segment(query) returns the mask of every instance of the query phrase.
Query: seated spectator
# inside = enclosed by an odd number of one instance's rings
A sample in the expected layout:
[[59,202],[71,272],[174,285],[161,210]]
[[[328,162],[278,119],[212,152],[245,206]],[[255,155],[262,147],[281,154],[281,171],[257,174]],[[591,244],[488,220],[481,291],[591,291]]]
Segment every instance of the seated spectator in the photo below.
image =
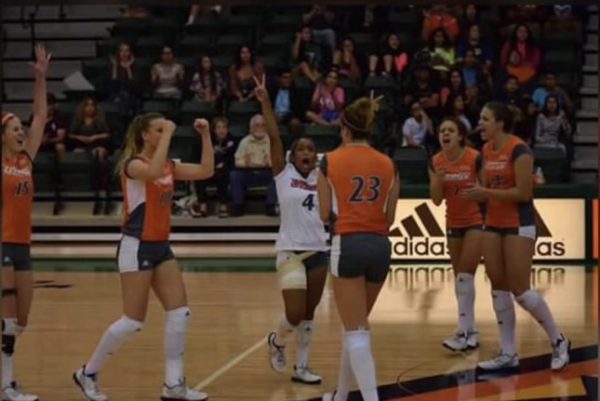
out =
[[214,67],[212,60],[209,56],[202,56],[198,62],[197,69],[192,78],[190,85],[190,89],[194,94],[194,100],[208,102],[214,105],[220,104],[225,87],[224,81],[221,75]]
[[428,40],[428,45],[425,50],[429,51],[431,58],[431,65],[434,70],[438,72],[441,79],[445,81],[450,68],[454,65],[456,60],[454,47],[447,34],[443,28],[439,28],[434,30]]
[[[214,166],[214,175],[209,180],[195,181],[196,194],[198,203],[192,209],[194,217],[204,217],[208,216],[208,211],[206,189],[208,185],[213,184],[217,187],[218,213],[220,218],[228,217],[229,213],[228,208],[228,191],[230,176],[234,166],[234,156],[236,144],[233,137],[229,134],[228,121],[225,117],[216,117],[212,123],[213,132]],[[200,147],[197,157],[200,158],[201,152]]]
[[449,80],[448,85],[444,86],[440,92],[440,96],[442,107],[446,107],[447,103],[449,97],[459,95],[465,96],[466,86],[464,80],[463,75],[461,70],[457,68],[451,68],[449,75]]
[[244,102],[254,98],[255,79],[261,78],[265,73],[263,65],[254,59],[254,55],[249,46],[241,46],[236,56],[236,60],[234,64],[229,67],[229,92],[233,100]]
[[587,17],[587,12],[584,5],[562,4],[556,4],[546,7],[551,8],[547,12],[549,15],[544,25],[544,32],[574,31],[578,37],[581,37],[583,28],[581,21]]
[[465,96],[466,94],[465,100],[466,104],[465,113],[471,124],[474,127],[478,125],[481,110],[485,104],[489,99],[485,94],[482,94],[480,88],[474,85],[466,87]]
[[466,53],[462,69],[462,73],[466,86],[477,86],[489,93],[493,92],[493,83],[491,74],[486,74],[483,67],[481,66],[472,49],[466,51]]
[[439,117],[440,103],[440,85],[439,80],[429,65],[423,64],[419,64],[415,68],[412,76],[405,88],[404,105],[407,109],[417,101],[431,119]]
[[566,156],[566,145],[560,141],[571,140],[571,126],[564,112],[561,108],[557,97],[549,94],[546,98],[545,104],[541,112],[538,114],[535,132],[535,148],[560,148]]
[[356,82],[360,82],[362,78],[362,58],[356,49],[354,40],[350,38],[344,38],[340,47],[336,50],[334,55],[333,64],[339,68],[339,74]]
[[311,28],[315,43],[319,44],[323,44],[327,46],[328,54],[326,55],[328,59],[328,63],[330,63],[336,46],[336,33],[334,29],[333,23],[335,19],[335,14],[326,7],[328,6],[316,4],[311,9],[309,12],[304,14],[302,18],[303,24]]
[[296,38],[291,51],[293,67],[296,74],[304,76],[314,83],[316,83],[321,77],[321,71],[323,64],[323,57],[321,45],[316,44],[313,40],[312,31],[309,27],[305,26],[296,34]]
[[154,97],[159,98],[167,98],[180,99],[182,95],[181,89],[185,73],[183,66],[179,63],[175,62],[175,56],[173,50],[170,46],[164,46],[161,55],[161,62],[154,64],[151,70],[151,81],[154,88]]
[[112,67],[111,72],[111,98],[118,106],[122,126],[127,126],[131,118],[138,113],[141,107],[141,99],[142,79],[141,72],[137,66],[134,55],[132,53],[129,45],[125,43],[120,43],[116,55],[110,59]]
[[533,147],[535,133],[537,122],[537,117],[539,113],[534,103],[531,99],[526,98],[525,107],[524,113],[520,116],[521,120],[515,120],[515,135],[519,136],[519,137],[531,147]]
[[339,75],[337,71],[332,69],[328,73],[323,81],[317,84],[312,97],[310,109],[306,113],[307,119],[313,123],[321,125],[337,125],[345,103],[345,94],[344,90],[339,84]]
[[501,53],[500,63],[506,74],[516,76],[522,86],[530,83],[538,73],[541,59],[541,54],[540,50],[535,44],[530,30],[526,24],[517,24],[509,40],[505,42],[502,48]]
[[235,169],[230,173],[232,201],[231,216],[240,216],[244,214],[244,210],[245,192],[249,186],[263,185],[267,185],[266,214],[270,216],[277,216],[276,204],[277,198],[275,186],[271,170],[270,147],[270,142],[267,134],[264,120],[262,115],[255,115],[250,122],[250,134],[242,139],[234,155],[235,165]]
[[446,115],[454,117],[462,122],[466,128],[469,133],[472,129],[472,125],[465,113],[466,105],[465,99],[465,95],[457,93],[459,94],[452,94],[448,99],[446,111]]
[[457,63],[463,63],[465,60],[466,54],[468,50],[472,51],[486,75],[491,75],[491,71],[493,63],[493,52],[492,48],[489,44],[482,42],[480,24],[472,24],[466,31],[468,36],[460,42],[457,49],[457,57],[456,59]]
[[566,90],[559,86],[556,76],[553,72],[547,72],[545,75],[545,79],[544,86],[538,87],[533,93],[532,98],[539,111],[545,106],[547,96],[551,95],[555,96],[558,100],[560,108],[568,114],[573,113],[574,104]]
[[427,41],[433,32],[440,28],[444,30],[451,42],[455,42],[459,35],[460,31],[460,27],[456,18],[450,14],[446,5],[432,5],[429,10],[424,10],[423,13],[424,17],[422,25],[422,30],[421,37],[423,41]]
[[111,134],[102,109],[94,99],[86,98],[79,104],[69,131],[69,138],[73,143],[75,152],[86,152],[90,153],[94,160],[94,168],[92,174],[93,185],[95,192],[94,216],[100,214],[102,209],[101,198],[101,191],[105,191],[105,197],[104,214],[110,214],[112,210],[112,204],[110,201],[110,175],[108,159],[111,146]]
[[459,13],[460,13],[459,23],[460,29],[463,34],[467,32],[471,26],[475,24],[478,25],[480,24],[480,14],[477,5],[471,3],[463,6]]
[[418,147],[425,148],[430,142],[434,135],[433,125],[431,120],[419,102],[417,101],[411,105],[411,116],[404,122],[402,130],[403,136],[402,147]]
[[[507,104],[509,108],[513,113],[515,127],[520,127],[525,121],[527,110],[527,106],[530,99],[521,89],[516,77],[512,76],[508,76],[503,87],[498,90],[496,94],[497,99]],[[519,131],[519,129],[515,129],[515,131]]]
[[382,76],[390,76],[395,77],[398,81],[402,81],[402,75],[409,63],[409,59],[408,54],[401,44],[399,36],[395,33],[391,33],[386,38],[379,55],[372,54],[369,59],[369,67],[370,75],[375,75],[379,68]]
[[301,112],[298,108],[298,101],[293,83],[291,70],[287,69],[283,69],[279,72],[276,84],[270,91],[270,99],[273,99],[273,108],[278,124],[290,124],[291,127],[298,127],[301,123]]

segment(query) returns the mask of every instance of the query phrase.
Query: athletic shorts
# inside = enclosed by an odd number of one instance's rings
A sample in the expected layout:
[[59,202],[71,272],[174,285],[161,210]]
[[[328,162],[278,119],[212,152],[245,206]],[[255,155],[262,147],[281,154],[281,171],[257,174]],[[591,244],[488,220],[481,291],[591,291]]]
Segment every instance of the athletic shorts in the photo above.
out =
[[22,244],[2,243],[2,267],[12,267],[16,271],[29,271],[32,269],[32,265],[30,251],[30,245],[26,244]]
[[330,271],[333,276],[343,278],[351,278],[364,276],[368,282],[375,283],[380,283],[385,281],[390,267],[391,257],[391,244],[387,236],[376,234],[347,234],[345,235],[336,235],[332,238]]
[[448,238],[464,238],[467,232],[471,230],[475,230],[482,231],[484,226],[480,225],[473,225],[473,226],[454,228],[448,227],[446,233]]
[[117,263],[120,273],[153,270],[161,264],[175,258],[174,254],[168,241],[162,242],[153,242],[141,241],[140,239],[126,235],[123,235],[119,243],[117,250]]
[[529,226],[511,227],[500,227],[484,226],[484,231],[493,232],[498,234],[503,237],[509,235],[522,237],[531,239],[535,241],[537,239],[536,226],[534,225],[527,225]]

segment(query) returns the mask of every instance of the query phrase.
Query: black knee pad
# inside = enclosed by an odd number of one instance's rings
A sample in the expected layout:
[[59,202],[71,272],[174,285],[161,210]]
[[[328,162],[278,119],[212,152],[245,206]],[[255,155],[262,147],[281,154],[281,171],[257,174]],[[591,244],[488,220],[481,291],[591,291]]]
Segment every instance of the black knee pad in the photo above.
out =
[[2,289],[2,297],[12,296],[16,296],[17,294],[17,289],[15,288],[9,288],[5,289]]
[[17,338],[13,335],[2,335],[2,352],[8,356],[12,356],[14,352],[15,343]]

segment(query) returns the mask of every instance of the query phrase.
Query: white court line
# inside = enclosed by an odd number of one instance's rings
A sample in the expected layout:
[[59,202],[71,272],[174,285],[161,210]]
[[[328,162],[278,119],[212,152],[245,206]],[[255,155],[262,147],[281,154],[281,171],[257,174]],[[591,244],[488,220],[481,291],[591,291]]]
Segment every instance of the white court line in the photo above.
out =
[[267,338],[265,337],[230,361],[194,387],[195,390],[199,390],[206,387],[222,375],[234,367],[243,360],[260,348],[266,345]]

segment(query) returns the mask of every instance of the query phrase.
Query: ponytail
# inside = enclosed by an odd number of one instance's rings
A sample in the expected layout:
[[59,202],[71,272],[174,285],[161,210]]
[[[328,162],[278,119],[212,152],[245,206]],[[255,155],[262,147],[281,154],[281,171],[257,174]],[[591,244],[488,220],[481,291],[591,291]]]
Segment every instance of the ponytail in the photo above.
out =
[[115,174],[119,176],[124,173],[124,169],[127,161],[142,151],[144,143],[142,134],[149,128],[151,122],[156,119],[163,118],[162,114],[156,113],[146,113],[135,117],[129,125],[126,134],[121,154],[115,168]]

